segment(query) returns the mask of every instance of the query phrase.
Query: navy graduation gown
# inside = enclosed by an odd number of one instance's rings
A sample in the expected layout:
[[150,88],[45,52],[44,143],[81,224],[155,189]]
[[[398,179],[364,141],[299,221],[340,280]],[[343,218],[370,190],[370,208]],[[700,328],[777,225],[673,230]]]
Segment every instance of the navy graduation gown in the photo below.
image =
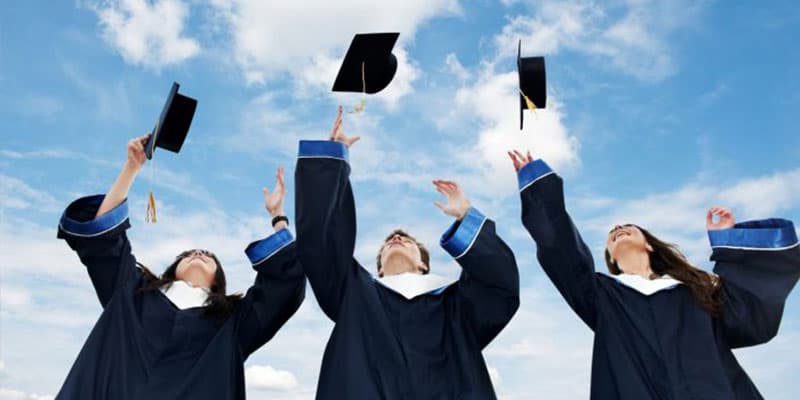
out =
[[304,297],[305,279],[297,262],[294,239],[288,230],[281,230],[262,240],[254,242],[247,247],[246,252],[257,274],[255,281],[242,300],[237,303],[231,316],[224,321],[215,321],[202,317],[203,307],[180,310],[159,290],[139,291],[145,281],[142,271],[138,268],[125,232],[129,225],[126,201],[101,217],[93,219],[104,195],[80,198],[68,206],[61,219],[58,234],[77,253],[88,272],[103,310],[71,369],[56,399],[70,400],[113,399],[118,400],[141,399],[245,399],[243,364],[247,357],[268,341],[298,308]]
[[459,222],[454,223],[443,235],[441,244],[457,261],[463,269],[458,281],[444,288],[409,299],[377,282],[353,257],[356,231],[355,207],[350,182],[346,146],[330,141],[301,141],[296,175],[296,202],[299,258],[321,308],[335,324],[323,357],[316,399],[463,399],[496,399],[481,351],[506,325],[519,306],[518,273],[513,253],[496,234],[494,224],[474,208]]
[[695,301],[688,287],[681,284],[645,295],[610,276],[595,272],[591,253],[565,210],[562,180],[540,159],[525,166],[519,173],[523,224],[536,242],[538,259],[543,269],[570,306],[595,333],[592,366],[591,399],[667,400],[702,399],[761,399],[759,392],[735,359],[731,349],[765,343],[777,334],[786,298],[800,275],[800,249],[794,228],[790,221],[777,219],[739,223],[733,229],[709,231],[715,264],[714,272],[719,275],[726,300],[722,318],[713,318]]

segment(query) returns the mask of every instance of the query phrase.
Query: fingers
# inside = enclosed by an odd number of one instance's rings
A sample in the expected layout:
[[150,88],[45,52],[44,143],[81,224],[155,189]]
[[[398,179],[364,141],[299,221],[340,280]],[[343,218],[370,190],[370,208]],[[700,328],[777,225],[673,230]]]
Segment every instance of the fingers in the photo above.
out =
[[441,180],[434,180],[433,183],[436,187],[437,191],[446,196],[450,196],[454,194],[458,190],[458,186],[454,182]]
[[707,211],[706,220],[707,225],[712,225],[713,223],[713,215],[714,215],[712,211],[713,208]]
[[433,203],[435,204],[435,206],[444,212],[445,211],[444,206],[441,202],[437,201]]
[[530,151],[528,149],[527,154],[527,162],[533,162],[533,156],[532,156]]
[[517,172],[519,171],[521,167],[521,163],[519,161],[511,151],[507,151],[507,153],[511,160],[514,167]]

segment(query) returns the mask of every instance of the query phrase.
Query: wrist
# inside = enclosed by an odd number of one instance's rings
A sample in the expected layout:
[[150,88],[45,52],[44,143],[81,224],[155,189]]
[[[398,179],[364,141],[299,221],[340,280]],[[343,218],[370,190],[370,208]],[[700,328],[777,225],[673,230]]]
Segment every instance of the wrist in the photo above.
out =
[[285,216],[285,213],[283,209],[277,209],[279,210],[270,211],[272,210],[267,210],[270,215],[271,218],[275,218],[281,216]]
[[141,170],[142,166],[141,164],[137,164],[130,161],[128,161],[123,167],[122,171],[124,172],[122,173],[133,174],[137,174]]

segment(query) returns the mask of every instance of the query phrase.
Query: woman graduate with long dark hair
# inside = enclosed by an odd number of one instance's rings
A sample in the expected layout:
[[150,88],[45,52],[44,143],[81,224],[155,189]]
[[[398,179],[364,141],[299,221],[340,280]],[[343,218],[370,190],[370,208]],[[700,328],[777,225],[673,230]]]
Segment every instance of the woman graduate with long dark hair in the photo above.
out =
[[144,147],[147,136],[128,142],[128,160],[119,176],[107,194],[80,198],[69,205],[61,218],[58,234],[77,253],[87,270],[103,310],[70,371],[56,399],[149,399],[245,399],[243,364],[249,355],[265,344],[294,313],[304,299],[305,279],[296,258],[294,240],[287,228],[287,219],[282,215],[285,192],[282,169],[278,170],[276,189],[271,193],[264,188],[265,206],[273,217],[275,233],[262,240],[251,243],[245,251],[257,273],[254,283],[244,296],[227,294],[223,267],[213,253],[199,249],[183,251],[159,278],[136,262],[125,231],[130,227],[127,214],[127,193],[146,159]]
[[769,219],[736,223],[730,210],[716,206],[708,210],[706,224],[713,253],[714,273],[709,273],[691,265],[675,245],[663,242],[643,228],[631,224],[617,225],[608,233],[605,256],[610,275],[595,273],[591,253],[565,210],[562,180],[546,163],[515,151],[508,153],[517,171],[522,205],[522,221],[537,245],[537,257],[543,269],[570,306],[595,333],[592,366],[591,399],[654,399],[762,399],[761,395],[733,356],[732,349],[765,343],[777,334],[786,299],[800,276],[800,249],[793,223],[783,219]]

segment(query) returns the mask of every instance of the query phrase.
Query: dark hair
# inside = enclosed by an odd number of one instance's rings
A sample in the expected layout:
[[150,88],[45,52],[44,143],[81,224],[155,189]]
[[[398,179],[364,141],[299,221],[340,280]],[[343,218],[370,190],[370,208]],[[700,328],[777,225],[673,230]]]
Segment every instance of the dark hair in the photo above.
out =
[[421,259],[424,264],[428,267],[427,270],[423,271],[423,274],[428,274],[430,270],[430,256],[429,252],[425,246],[408,233],[401,229],[396,229],[388,235],[384,241],[384,243],[379,250],[376,259],[378,272],[382,268],[381,259],[381,255],[387,241],[389,241],[393,236],[398,235],[402,237],[409,238],[416,244],[419,249],[421,255]]
[[[228,318],[231,314],[234,306],[243,296],[237,293],[230,295],[226,295],[226,279],[224,271],[221,264],[215,255],[209,253],[208,255],[216,262],[217,266],[213,282],[211,286],[207,304],[204,308],[203,313],[203,317],[221,322]],[[145,278],[145,283],[139,290],[140,294],[151,290],[157,290],[165,285],[171,285],[176,280],[176,273],[177,267],[183,257],[178,256],[174,262],[158,277],[142,264],[139,264],[143,271]]]
[[[648,231],[636,225],[630,225],[639,229],[643,234],[647,242],[653,249],[649,254],[650,266],[654,274],[661,276],[667,274],[687,285],[690,289],[695,299],[701,307],[714,317],[721,317],[724,302],[723,293],[720,286],[718,277],[692,265],[680,251],[677,245],[660,240]],[[612,261],[610,253],[606,247],[605,254],[605,260],[609,272],[614,275],[618,275],[622,273],[618,265]]]

